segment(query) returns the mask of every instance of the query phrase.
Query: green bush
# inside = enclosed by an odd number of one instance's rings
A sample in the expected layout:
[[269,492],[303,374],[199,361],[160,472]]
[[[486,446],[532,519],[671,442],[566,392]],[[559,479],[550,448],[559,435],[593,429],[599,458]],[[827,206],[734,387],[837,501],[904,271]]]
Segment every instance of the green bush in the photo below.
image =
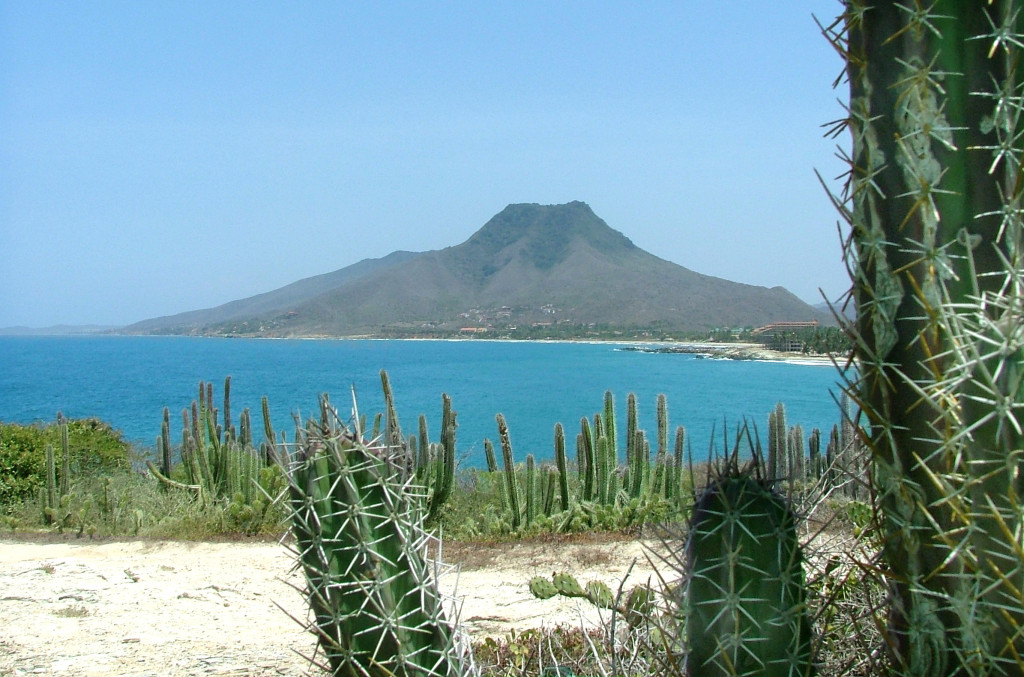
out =
[[[60,450],[61,443],[59,426],[55,424],[29,426],[10,423],[0,423],[0,508],[7,509],[13,504],[34,496],[45,484],[45,451],[47,443]],[[68,430],[72,469],[76,475],[93,475],[130,469],[129,452],[132,446],[125,442],[120,432],[96,419],[68,420]]]

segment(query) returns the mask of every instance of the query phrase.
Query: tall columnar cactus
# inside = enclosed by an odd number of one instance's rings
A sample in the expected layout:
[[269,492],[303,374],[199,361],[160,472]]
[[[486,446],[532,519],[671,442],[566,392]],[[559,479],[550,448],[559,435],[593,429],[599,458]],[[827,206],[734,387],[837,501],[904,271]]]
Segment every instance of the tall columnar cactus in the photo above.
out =
[[784,405],[780,401],[769,415],[767,474],[770,478],[776,481],[781,481],[789,477],[788,432]]
[[610,390],[605,392],[602,425],[600,429],[595,429],[595,433],[598,437],[605,436],[608,438],[609,444],[608,450],[610,454],[610,458],[613,468],[618,466],[618,461],[617,430],[614,407],[614,397]]
[[273,425],[267,396],[261,397],[261,412],[263,423],[265,440],[261,448],[264,449],[264,460],[269,463],[275,452],[277,441],[277,437]]
[[857,309],[854,333],[860,378],[849,390],[867,417],[874,485],[884,536],[884,556],[892,570],[889,636],[896,663],[905,674],[1019,674],[1024,668],[1024,576],[1021,461],[1024,445],[1024,329],[1022,191],[1024,6],[1018,1],[969,2],[940,0],[925,3],[848,1],[845,15],[828,31],[846,61],[849,86],[848,127],[852,135],[851,171],[844,199],[836,202],[852,226],[848,255]]
[[525,525],[529,526],[536,520],[539,489],[534,455],[529,453],[526,458],[525,497]]
[[675,482],[675,487],[673,490],[673,495],[678,501],[684,497],[687,493],[687,488],[685,483],[688,478],[688,474],[684,470],[684,460],[686,453],[686,431],[684,426],[677,426],[673,450],[673,471]]
[[819,481],[822,476],[824,468],[820,447],[821,435],[820,429],[814,427],[808,439],[808,476],[814,481]]
[[512,527],[517,530],[522,522],[522,516],[520,512],[519,492],[514,460],[507,424],[503,415],[499,413],[496,417],[502,451],[505,480],[505,496],[507,497]]
[[328,435],[314,428],[306,431],[299,441],[295,457],[286,462],[292,506],[291,524],[296,554],[305,578],[305,593],[313,618],[309,629],[316,635],[333,675],[348,677],[453,677],[461,673],[461,664],[454,644],[452,627],[445,618],[434,573],[426,558],[427,534],[423,531],[419,487],[411,479],[403,480],[405,460],[386,447],[370,448],[344,430]]
[[632,490],[633,483],[639,481],[642,473],[635,473],[634,470],[640,470],[640,462],[637,457],[638,447],[637,449],[638,416],[636,395],[630,391],[627,396],[626,453],[624,485]]
[[[446,394],[442,394],[442,423],[441,440],[438,445],[428,445],[427,453],[423,457],[427,462],[425,477],[428,481],[427,485],[428,491],[426,521],[434,521],[450,497],[454,484],[456,424],[456,412],[452,409],[451,398]],[[421,429],[425,432],[427,426],[423,425]]]
[[739,470],[732,459],[701,494],[694,507],[686,548],[687,566],[683,607],[688,648],[687,675],[714,676],[756,675],[767,677],[813,674],[810,625],[805,602],[804,576],[795,518],[786,500],[772,489],[772,480],[758,478],[751,469]]
[[557,472],[561,510],[568,510],[570,507],[570,498],[568,478],[568,471],[565,444],[564,431],[561,423],[557,423],[555,429],[555,457]]
[[401,430],[390,384],[389,378],[385,370],[381,370],[380,375],[385,403],[386,408],[385,427],[385,444],[389,447],[396,449],[400,448],[404,445],[404,441]]
[[588,417],[582,417],[581,422],[581,431],[577,439],[577,456],[579,460],[579,469],[581,474],[582,496],[583,501],[594,501],[597,493],[597,470],[596,443]]
[[655,476],[652,482],[652,491],[656,494],[671,500],[673,483],[672,474],[673,466],[668,463],[668,419],[667,398],[662,392],[657,397],[656,413],[657,419],[657,450],[655,458]]
[[[45,486],[41,491],[41,500],[44,522],[48,525],[54,525],[61,533],[74,517],[71,504],[75,497],[71,491],[71,480],[70,448],[68,422],[61,413],[58,413],[58,425],[61,443],[60,458],[60,467],[58,472],[56,456],[52,444],[46,444],[44,455]],[[80,526],[84,527],[84,514],[87,509],[80,511]]]

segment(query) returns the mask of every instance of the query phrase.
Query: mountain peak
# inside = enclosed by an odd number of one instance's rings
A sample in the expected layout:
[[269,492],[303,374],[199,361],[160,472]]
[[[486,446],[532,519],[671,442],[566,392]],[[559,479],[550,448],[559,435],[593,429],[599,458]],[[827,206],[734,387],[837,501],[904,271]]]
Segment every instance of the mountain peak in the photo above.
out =
[[608,226],[585,202],[575,201],[566,204],[544,205],[533,203],[510,204],[492,218],[465,243],[474,255],[488,258],[508,256],[512,249],[538,269],[547,270],[563,261],[576,246],[583,245],[611,254],[620,251],[637,249],[635,245],[624,235]]

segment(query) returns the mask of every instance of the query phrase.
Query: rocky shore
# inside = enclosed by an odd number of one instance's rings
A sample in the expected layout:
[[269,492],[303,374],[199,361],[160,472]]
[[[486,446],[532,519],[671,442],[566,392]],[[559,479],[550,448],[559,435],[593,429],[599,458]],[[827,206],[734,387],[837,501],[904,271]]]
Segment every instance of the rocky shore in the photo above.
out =
[[[692,354],[705,359],[757,360],[764,361],[783,361],[797,363],[812,363],[833,364],[833,358],[828,355],[809,354],[768,350],[762,344],[742,343],[687,343],[675,345],[633,345],[622,348],[624,350],[652,353]],[[847,359],[845,355],[834,356],[836,362],[843,363]]]

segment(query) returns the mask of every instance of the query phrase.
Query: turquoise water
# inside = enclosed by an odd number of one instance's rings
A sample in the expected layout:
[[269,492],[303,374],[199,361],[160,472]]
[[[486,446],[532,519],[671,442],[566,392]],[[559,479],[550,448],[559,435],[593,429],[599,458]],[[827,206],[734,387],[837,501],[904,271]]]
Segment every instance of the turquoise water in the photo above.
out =
[[469,341],[281,340],[105,336],[101,337],[0,337],[0,421],[25,423],[54,420],[58,410],[71,417],[97,417],[120,429],[128,439],[151,448],[159,433],[163,407],[172,411],[172,437],[177,438],[181,411],[195,399],[199,380],[213,381],[217,405],[222,401],[224,376],[231,376],[231,405],[233,418],[245,407],[252,408],[254,428],[261,432],[260,397],[267,394],[276,429],[291,430],[293,413],[304,418],[316,412],[318,395],[326,391],[342,413],[350,412],[351,388],[356,388],[360,411],[370,417],[382,408],[379,370],[388,370],[401,423],[407,434],[416,432],[419,413],[427,414],[431,439],[438,441],[442,392],[448,393],[458,414],[457,450],[462,466],[483,466],[483,438],[497,442],[496,412],[505,414],[517,460],[532,452],[540,459],[552,459],[554,423],[565,425],[570,450],[581,418],[601,410],[606,389],[615,395],[620,432],[625,429],[625,401],[631,391],[638,396],[640,426],[653,434],[657,393],[667,394],[671,429],[684,424],[696,458],[706,457],[713,429],[720,444],[723,421],[732,428],[746,416],[765,435],[768,414],[780,400],[786,404],[788,424],[827,431],[838,419],[839,376],[833,366],[702,359],[690,355],[634,352],[609,344]]

